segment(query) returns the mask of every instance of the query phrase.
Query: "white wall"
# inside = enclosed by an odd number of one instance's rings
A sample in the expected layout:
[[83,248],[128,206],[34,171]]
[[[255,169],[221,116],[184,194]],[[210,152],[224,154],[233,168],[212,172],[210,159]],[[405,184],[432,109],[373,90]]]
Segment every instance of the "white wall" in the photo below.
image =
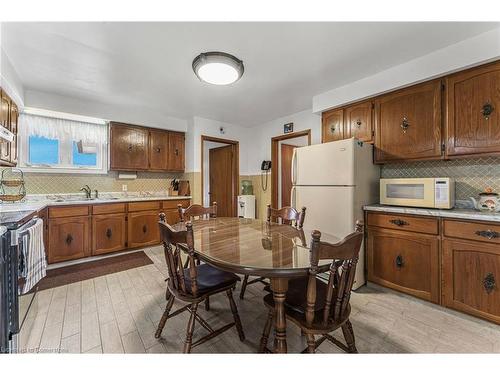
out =
[[[248,165],[249,135],[254,133],[254,128],[247,128],[236,125],[198,117],[194,117],[192,121],[188,121],[186,140],[187,143],[186,148],[186,172],[197,172],[201,171],[201,135],[206,135],[226,139],[239,141],[239,164],[240,174],[247,174]],[[221,126],[225,129],[225,133],[221,134],[219,130]]]
[[145,107],[111,105],[96,101],[85,100],[77,98],[27,89],[25,92],[25,106],[76,114],[116,121],[157,128],[180,131],[186,131],[188,122],[182,119],[171,117]]
[[288,116],[276,119],[249,129],[250,131],[248,151],[248,167],[246,175],[255,175],[260,174],[260,165],[263,160],[271,160],[271,138],[276,136],[283,135],[283,125],[290,122],[294,122],[294,132],[311,129],[311,144],[321,143],[321,119],[320,115],[311,113],[311,110],[305,110]]
[[379,73],[331,90],[313,97],[313,113],[321,112],[327,109],[352,102],[416,83],[496,59],[500,58],[500,27],[493,30],[462,41],[426,55],[386,70]]
[[[20,79],[11,62],[4,50],[0,48],[0,85],[9,96],[17,105],[20,110],[24,107],[24,89]],[[1,35],[0,38],[1,41]]]

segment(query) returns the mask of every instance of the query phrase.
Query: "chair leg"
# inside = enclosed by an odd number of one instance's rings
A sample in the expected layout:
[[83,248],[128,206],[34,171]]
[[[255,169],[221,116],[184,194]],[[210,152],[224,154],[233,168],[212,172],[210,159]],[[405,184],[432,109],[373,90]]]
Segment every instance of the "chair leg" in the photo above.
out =
[[314,354],[315,353],[316,345],[315,339],[313,334],[307,333],[306,332],[307,345],[308,353]]
[[244,299],[244,296],[248,282],[249,275],[245,275],[241,286],[240,295],[240,299]]
[[210,304],[209,297],[206,297],[205,302],[205,310],[208,311],[210,310]]
[[191,353],[192,338],[195,325],[195,318],[197,310],[198,304],[199,303],[193,303],[191,306],[191,313],[187,328],[186,335],[185,343],[184,344],[183,353]]
[[235,302],[233,298],[232,291],[232,289],[228,289],[226,292],[229,302],[231,310],[238,333],[240,341],[244,341],[245,340],[245,336],[241,322]]
[[267,344],[268,339],[271,329],[274,315],[274,311],[271,309],[269,309],[268,315],[261,338],[260,343],[259,349],[259,353],[264,353],[265,350],[267,346]]
[[164,312],[161,318],[156,331],[155,334],[155,338],[160,338],[163,329],[165,325],[168,318],[168,316],[173,305],[175,298],[173,295],[172,296],[168,290],[167,291],[167,304]]
[[351,322],[348,319],[341,328],[350,353],[358,353],[357,349],[355,345],[355,338],[354,333]]

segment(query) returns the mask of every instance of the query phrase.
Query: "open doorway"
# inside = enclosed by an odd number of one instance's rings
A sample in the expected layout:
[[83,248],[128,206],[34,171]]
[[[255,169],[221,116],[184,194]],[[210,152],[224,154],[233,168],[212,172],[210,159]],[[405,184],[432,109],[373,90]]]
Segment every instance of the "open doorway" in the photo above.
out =
[[239,145],[238,141],[224,139],[207,136],[201,136],[201,157],[202,181],[201,185],[202,195],[202,203],[205,207],[217,202],[217,215],[223,217],[228,217],[237,216],[237,204],[239,169]]
[[271,189],[272,198],[271,203],[273,207],[279,208],[292,205],[290,199],[292,186],[291,173],[293,152],[295,148],[306,146],[311,144],[311,139],[310,130],[288,134],[272,138],[271,148],[272,146],[272,167],[271,176],[272,184]]

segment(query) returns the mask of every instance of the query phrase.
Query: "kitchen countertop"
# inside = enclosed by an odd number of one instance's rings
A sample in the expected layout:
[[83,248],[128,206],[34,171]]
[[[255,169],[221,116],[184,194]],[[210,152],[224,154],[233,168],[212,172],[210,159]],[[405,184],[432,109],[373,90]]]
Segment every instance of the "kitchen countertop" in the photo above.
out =
[[110,199],[102,198],[87,200],[83,198],[80,200],[69,200],[57,201],[57,198],[49,199],[28,199],[24,202],[14,203],[6,203],[0,204],[0,213],[18,212],[25,211],[38,211],[49,206],[56,206],[77,205],[90,204],[94,205],[99,204],[105,204],[125,202],[155,201],[162,200],[172,200],[191,199],[191,196],[179,196],[157,195],[152,195],[150,196],[123,196]]
[[457,208],[448,210],[442,209],[417,208],[411,207],[389,206],[387,205],[373,204],[375,205],[368,205],[364,206],[364,211],[369,211],[393,213],[404,214],[428,216],[450,218],[454,218],[470,220],[500,222],[500,213],[479,211],[474,209],[469,209]]

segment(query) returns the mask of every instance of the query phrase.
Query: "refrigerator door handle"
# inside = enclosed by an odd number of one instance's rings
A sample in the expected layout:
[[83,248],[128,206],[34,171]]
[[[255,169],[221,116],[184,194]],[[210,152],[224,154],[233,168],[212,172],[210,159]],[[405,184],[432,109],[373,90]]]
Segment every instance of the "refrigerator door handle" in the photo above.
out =
[[294,185],[296,184],[297,166],[297,155],[296,157],[297,152],[297,148],[295,148],[293,152],[291,164],[292,165],[291,172],[291,181],[292,185]]
[[291,206],[295,208],[296,204],[296,187],[294,186],[292,186],[291,191],[291,196],[290,203],[291,201]]

